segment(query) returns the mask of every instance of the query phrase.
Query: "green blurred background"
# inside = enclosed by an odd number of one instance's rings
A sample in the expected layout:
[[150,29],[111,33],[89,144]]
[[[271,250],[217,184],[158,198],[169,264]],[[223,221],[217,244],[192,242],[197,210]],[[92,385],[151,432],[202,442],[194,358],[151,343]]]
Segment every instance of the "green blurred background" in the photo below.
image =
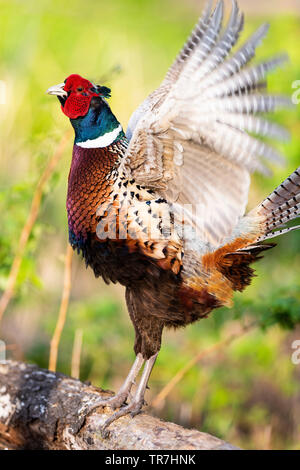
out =
[[[0,105],[0,201],[1,221],[0,244],[0,291],[4,290],[21,231],[27,216],[37,181],[61,138],[70,125],[60,110],[57,100],[44,94],[48,86],[62,82],[70,73],[78,73],[94,81],[112,87],[111,107],[125,127],[131,113],[147,94],[157,87],[200,14],[203,2],[172,0],[71,0],[0,0],[0,78],[6,85],[7,103]],[[293,233],[278,241],[278,246],[256,265],[258,276],[244,294],[236,294],[235,308],[216,311],[210,318],[180,331],[164,333],[163,346],[151,379],[148,401],[153,400],[162,387],[194,356],[238,331],[246,321],[256,321],[260,325],[235,341],[204,357],[196,366],[192,367],[164,401],[151,411],[157,416],[219,436],[238,446],[263,449],[300,449],[300,367],[291,363],[292,342],[300,337],[300,249],[300,233]],[[72,147],[71,139],[45,191],[40,214],[29,241],[18,278],[16,294],[4,316],[0,336],[9,346],[8,357],[48,366],[50,340],[54,330],[62,293],[64,258],[67,242],[67,226],[65,206],[67,179]],[[133,358],[133,330],[125,308],[123,287],[107,286],[86,270],[83,262],[75,255],[72,273],[72,291],[67,320],[59,350],[58,370],[69,375],[75,332],[83,331],[80,378],[96,385],[116,390],[127,373]],[[300,32],[299,1],[248,1],[239,2],[247,16],[244,37],[267,19],[271,24],[270,33],[258,51],[258,58],[264,58],[282,51],[288,52],[292,63],[269,78],[270,90],[292,96],[292,82],[300,78]],[[249,203],[252,208],[300,164],[300,106],[277,114],[276,119],[287,126],[292,134],[291,142],[280,147],[287,156],[286,168],[275,168],[271,179],[254,176]]]

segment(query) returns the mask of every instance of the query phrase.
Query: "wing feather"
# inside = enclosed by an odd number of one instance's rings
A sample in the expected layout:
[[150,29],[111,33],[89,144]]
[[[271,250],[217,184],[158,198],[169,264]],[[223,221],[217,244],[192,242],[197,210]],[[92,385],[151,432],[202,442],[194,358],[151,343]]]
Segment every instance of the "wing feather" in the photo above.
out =
[[204,36],[208,27],[212,9],[213,0],[207,0],[203,13],[185,44],[172,65],[169,69],[160,87],[150,94],[144,101],[135,111],[132,115],[129,121],[126,133],[128,140],[130,140],[134,130],[140,119],[149,111],[159,104],[163,102],[169,92],[170,88],[177,80],[184,66],[185,62],[190,56],[194,50],[198,45]]
[[285,62],[287,56],[279,56],[255,65],[249,65],[255,54],[256,48],[268,32],[268,25],[263,25],[235,52],[231,51],[237,43],[245,20],[236,1],[232,0],[232,9],[227,25],[223,29],[224,1],[219,0],[212,12],[212,1],[208,2],[205,10],[187,42],[172,65],[160,87],[147,98],[137,112],[129,127],[130,141],[122,167],[124,172],[138,183],[153,188],[175,206],[177,211],[187,214],[189,222],[202,241],[217,246],[232,233],[240,217],[244,215],[248,197],[250,175],[253,171],[268,172],[266,162],[282,163],[283,159],[279,152],[266,142],[254,137],[285,139],[289,136],[283,128],[260,115],[291,104],[287,98],[261,93],[268,73]]

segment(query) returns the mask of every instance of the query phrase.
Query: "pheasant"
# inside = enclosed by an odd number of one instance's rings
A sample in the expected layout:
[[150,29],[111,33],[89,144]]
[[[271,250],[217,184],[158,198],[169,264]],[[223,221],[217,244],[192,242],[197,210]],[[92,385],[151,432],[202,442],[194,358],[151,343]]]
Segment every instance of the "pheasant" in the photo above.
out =
[[[72,161],[68,180],[67,209],[70,244],[93,270],[96,277],[102,277],[106,283],[119,283],[125,286],[128,311],[135,330],[135,361],[119,392],[107,400],[97,399],[89,411],[101,406],[108,406],[116,410],[103,426],[103,434],[113,420],[127,414],[136,415],[141,410],[148,381],[159,351],[164,327],[182,327],[208,316],[211,311],[222,306],[231,307],[234,291],[242,291],[250,284],[254,271],[251,265],[267,250],[275,246],[270,239],[300,228],[286,223],[300,216],[300,167],[257,207],[246,213],[251,172],[268,172],[268,162],[281,163],[282,157],[265,139],[270,138],[282,139],[287,137],[286,130],[261,115],[292,104],[286,97],[267,94],[265,80],[268,73],[286,60],[284,55],[254,65],[250,63],[269,26],[265,23],[238,49],[233,50],[243,29],[244,17],[234,0],[228,22],[224,25],[224,0],[219,0],[213,9],[213,1],[207,1],[203,14],[158,89],[151,93],[131,116],[126,134],[109,106],[110,89],[73,74],[60,84],[49,88],[47,92],[58,97],[62,111],[70,120],[75,132]],[[134,395],[129,394],[143,365],[141,378]]]

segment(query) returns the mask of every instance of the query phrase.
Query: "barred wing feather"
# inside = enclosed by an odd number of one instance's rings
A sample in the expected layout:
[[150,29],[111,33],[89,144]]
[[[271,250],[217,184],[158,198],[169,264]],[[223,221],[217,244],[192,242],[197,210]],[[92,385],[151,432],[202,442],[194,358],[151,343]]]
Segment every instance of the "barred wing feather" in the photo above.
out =
[[238,8],[236,1],[232,0],[232,9],[227,25],[223,28],[224,1],[220,0],[212,13],[212,1],[208,2],[206,9],[187,42],[168,72],[161,86],[147,98],[131,119],[128,133],[131,138],[122,169],[139,184],[144,184],[158,191],[172,203],[181,206],[188,204],[201,207],[202,216],[192,215],[191,220],[202,240],[217,246],[231,234],[240,217],[244,215],[248,197],[250,174],[254,171],[268,172],[266,162],[282,163],[282,157],[272,146],[256,137],[283,139],[288,136],[284,129],[259,115],[292,104],[286,97],[268,95],[264,90],[266,75],[286,60],[286,56],[280,56],[256,65],[248,65],[255,54],[255,50],[268,31],[268,25],[261,26],[237,52],[232,53],[243,27],[243,17]]

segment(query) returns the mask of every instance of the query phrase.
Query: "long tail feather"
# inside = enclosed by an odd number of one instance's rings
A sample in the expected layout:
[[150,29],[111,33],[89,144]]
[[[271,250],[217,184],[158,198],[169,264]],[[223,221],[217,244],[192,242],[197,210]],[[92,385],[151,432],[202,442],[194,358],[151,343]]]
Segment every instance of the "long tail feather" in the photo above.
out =
[[292,221],[300,218],[300,167],[299,167],[262,202],[256,211],[259,216],[263,216],[265,218],[263,223],[265,228],[265,234],[257,241],[263,241],[295,230],[300,228],[300,225],[288,227],[285,225]]

